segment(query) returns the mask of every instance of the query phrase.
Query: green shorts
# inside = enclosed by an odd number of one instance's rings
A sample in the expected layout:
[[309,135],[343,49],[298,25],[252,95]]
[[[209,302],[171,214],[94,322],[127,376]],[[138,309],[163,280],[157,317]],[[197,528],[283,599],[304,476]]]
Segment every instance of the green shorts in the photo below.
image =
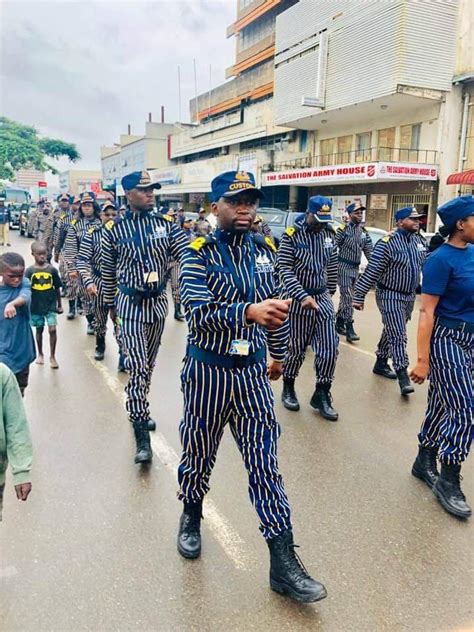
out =
[[56,312],[51,311],[45,315],[31,314],[31,326],[37,328],[44,327],[45,321],[49,327],[57,325],[57,316]]

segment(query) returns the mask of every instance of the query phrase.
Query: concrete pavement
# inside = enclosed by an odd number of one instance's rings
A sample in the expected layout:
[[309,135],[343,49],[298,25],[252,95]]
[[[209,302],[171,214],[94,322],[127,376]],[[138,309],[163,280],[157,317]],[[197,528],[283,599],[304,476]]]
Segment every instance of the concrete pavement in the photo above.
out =
[[[176,498],[176,463],[179,453],[178,425],[181,407],[179,376],[186,326],[169,317],[153,381],[150,403],[159,428],[153,440],[155,457],[152,469],[143,472],[133,464],[133,439],[122,404],[122,387],[127,377],[116,373],[115,341],[109,334],[106,361],[98,364],[92,359],[93,338],[85,336],[85,318],[69,322],[60,316],[58,353],[59,371],[33,365],[26,400],[35,448],[33,491],[27,503],[17,503],[8,478],[3,521],[0,527],[0,629],[7,631],[217,630],[319,630],[327,632],[396,630],[429,631],[473,629],[472,566],[472,524],[457,521],[442,510],[428,488],[409,474],[416,451],[416,436],[426,403],[426,387],[419,387],[407,402],[399,396],[397,383],[372,375],[373,352],[380,330],[380,319],[372,297],[356,323],[362,341],[355,346],[341,344],[333,395],[340,422],[327,423],[307,405],[314,386],[310,352],[296,387],[303,407],[299,413],[288,413],[280,404],[281,383],[276,385],[277,411],[282,427],[280,465],[293,511],[295,538],[307,569],[328,588],[328,598],[315,606],[298,605],[271,592],[268,586],[268,553],[247,495],[246,474],[230,434],[225,433],[204,510],[202,559],[191,562],[181,559],[174,548],[180,508]],[[472,458],[465,468],[463,485],[469,500],[474,501]],[[14,249],[27,256],[30,241],[14,235]],[[417,314],[410,326],[410,349],[413,358]]]

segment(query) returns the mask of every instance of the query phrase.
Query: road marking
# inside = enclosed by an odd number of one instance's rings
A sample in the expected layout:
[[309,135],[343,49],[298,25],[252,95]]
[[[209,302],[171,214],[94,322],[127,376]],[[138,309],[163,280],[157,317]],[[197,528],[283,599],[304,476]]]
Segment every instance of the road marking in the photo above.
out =
[[[212,500],[206,497],[205,506],[205,524],[211,531],[236,569],[241,570],[248,570],[256,564],[248,555],[245,550],[245,543],[226,518],[221,514]],[[150,434],[152,449],[160,461],[175,477],[180,459],[172,447],[157,429]],[[125,406],[124,384],[101,362],[95,361],[92,351],[84,351],[85,355],[95,369],[99,371],[110,390],[121,402]]]
[[347,347],[359,352],[360,353],[367,355],[375,359],[376,355],[376,354],[368,351],[352,344],[340,340],[340,344]]

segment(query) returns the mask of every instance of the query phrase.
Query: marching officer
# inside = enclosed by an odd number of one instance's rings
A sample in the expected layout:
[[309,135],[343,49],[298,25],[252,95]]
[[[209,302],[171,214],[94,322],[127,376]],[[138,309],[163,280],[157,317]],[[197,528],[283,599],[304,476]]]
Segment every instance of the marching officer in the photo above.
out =
[[85,192],[81,194],[78,216],[73,219],[68,228],[64,248],[64,258],[70,279],[77,284],[79,297],[87,320],[87,335],[94,335],[94,308],[92,299],[87,292],[79,274],[77,267],[77,257],[80,245],[87,231],[94,226],[100,226],[101,222],[100,217],[100,208],[93,193],[89,192]]
[[[184,413],[180,433],[183,451],[178,471],[179,498],[184,504],[178,535],[178,551],[184,558],[197,558],[201,551],[200,523],[204,496],[209,489],[209,480],[225,426],[228,422],[243,459],[249,478],[249,494],[260,519],[260,527],[270,550],[270,584],[272,589],[302,602],[313,602],[326,597],[326,588],[309,576],[295,555],[289,505],[277,464],[277,440],[280,430],[274,411],[274,400],[269,380],[280,378],[288,333],[287,319],[289,301],[275,299],[276,289],[274,246],[270,240],[250,232],[259,199],[264,195],[256,188],[253,173],[230,171],[217,176],[212,182],[212,209],[217,219],[217,228],[214,234],[198,238],[186,249],[182,259],[181,287],[189,330],[187,351],[181,376],[184,401]],[[271,359],[267,369],[267,345]]]
[[106,201],[102,207],[100,215],[101,225],[94,224],[88,229],[81,242],[76,260],[76,266],[81,276],[82,283],[88,295],[93,302],[94,310],[94,328],[96,339],[95,359],[99,361],[104,359],[106,343],[106,337],[108,313],[108,305],[104,303],[101,266],[101,245],[106,223],[111,228],[117,216],[116,206],[110,201]]
[[75,198],[70,197],[68,194],[61,194],[58,198],[58,203],[60,211],[57,221],[53,230],[54,260],[59,264],[59,270],[62,283],[66,288],[66,294],[69,304],[69,311],[67,315],[68,320],[74,319],[76,315],[76,302],[78,294],[78,284],[76,280],[69,276],[66,263],[64,259],[64,246],[68,229],[71,223],[75,219],[79,204]]
[[293,299],[289,314],[290,336],[283,372],[284,384],[281,401],[288,410],[297,411],[300,407],[295,391],[295,380],[304,361],[307,346],[311,344],[315,354],[314,366],[316,374],[316,387],[309,404],[329,421],[337,421],[338,413],[333,409],[330,391],[334,375],[338,351],[339,340],[335,327],[335,312],[331,296],[337,289],[337,249],[331,215],[332,201],[322,196],[315,196],[310,198],[304,222],[287,228],[281,240],[278,252],[278,267],[284,297]]
[[[184,316],[181,310],[180,295],[179,281],[180,267],[179,260],[171,258],[169,262],[169,278],[171,289],[172,298],[174,306],[174,319],[180,321],[184,321]],[[177,211],[171,207],[164,216],[166,219],[179,225],[177,218]]]
[[210,222],[206,218],[206,213],[205,209],[201,207],[198,212],[198,217],[195,222],[194,227],[194,231],[196,236],[205,236],[212,232],[212,228]]
[[168,310],[166,288],[169,258],[179,259],[183,250],[188,244],[188,240],[179,227],[159,214],[151,215],[154,205],[154,189],[161,188],[160,184],[152,181],[147,171],[137,171],[122,177],[122,184],[129,206],[124,217],[117,220],[113,225],[107,223],[102,238],[102,280],[104,303],[108,305],[112,321],[120,326],[120,340],[126,355],[126,364],[129,371],[129,380],[126,387],[126,407],[133,426],[137,449],[134,463],[148,463],[153,459],[150,444],[149,429],[155,429],[155,423],[151,420],[148,396],[152,374]]
[[336,232],[336,243],[338,247],[338,283],[340,290],[340,298],[339,305],[336,315],[336,329],[339,334],[346,336],[346,340],[351,343],[360,339],[354,330],[353,321],[353,289],[358,275],[362,251],[369,261],[373,250],[373,245],[369,234],[362,225],[364,207],[353,202],[345,209],[349,218],[348,222],[339,226]]
[[[474,412],[474,385],[473,381],[474,359],[474,196],[466,195],[451,200],[437,210],[444,225],[443,229],[449,237],[448,241],[429,256],[423,269],[423,277],[418,337],[418,357],[416,366],[411,372],[412,381],[421,384],[429,376],[428,406],[419,436],[419,452],[412,469],[412,474],[422,480],[430,487],[445,510],[459,518],[471,517],[471,510],[460,487],[461,464],[467,459],[472,439],[472,423]],[[441,463],[441,473],[437,471],[436,461],[438,457]]]
[[[377,359],[373,369],[374,373],[390,379],[398,379],[401,395],[408,395],[414,391],[407,372],[408,365],[406,324],[411,317],[422,266],[425,260],[427,251],[425,239],[419,234],[419,220],[421,216],[415,207],[405,207],[394,213],[398,228],[391,234],[378,241],[365,271],[356,283],[354,290],[354,309],[363,310],[365,297],[370,288],[376,285],[376,301],[382,317],[383,328],[381,337],[376,351]],[[388,363],[388,358],[392,358],[394,373]]]

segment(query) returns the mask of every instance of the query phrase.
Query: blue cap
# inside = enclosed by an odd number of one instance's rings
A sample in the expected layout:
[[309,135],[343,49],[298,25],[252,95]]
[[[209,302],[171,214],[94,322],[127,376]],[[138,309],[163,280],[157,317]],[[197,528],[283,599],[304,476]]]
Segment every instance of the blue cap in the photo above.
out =
[[356,211],[361,210],[366,210],[366,207],[357,203],[354,202],[347,206],[345,210],[348,214],[350,214]]
[[57,201],[59,202],[65,200],[69,202],[70,203],[72,203],[73,199],[73,196],[72,196],[67,193],[62,193],[57,197]]
[[83,192],[80,197],[80,203],[94,203],[96,199],[94,193],[92,192]]
[[455,198],[447,202],[440,207],[439,207],[437,212],[446,229],[453,229],[457,221],[466,217],[474,215],[474,197],[471,195],[463,195]]
[[211,185],[212,192],[211,193],[212,201],[216,202],[222,197],[231,197],[236,195],[245,191],[253,191],[259,199],[263,199],[264,195],[262,191],[256,187],[255,178],[252,173],[244,171],[229,171],[218,175],[212,180]]
[[317,195],[319,196],[314,196],[309,199],[308,208],[307,212],[315,215],[316,219],[320,222],[328,222],[332,221],[332,215],[331,211],[332,205],[332,200],[328,198]]
[[161,184],[157,181],[152,181],[152,180],[148,171],[136,171],[131,173],[124,176],[121,181],[121,184],[125,192],[135,188],[138,189],[146,189],[152,187],[155,189],[161,189]]
[[415,207],[405,207],[400,209],[395,212],[395,220],[398,221],[403,220],[409,218],[417,219],[423,216],[419,213]]
[[106,209],[111,208],[115,210],[117,210],[116,205],[110,200],[108,200],[104,202],[101,208],[101,212],[104,212]]

